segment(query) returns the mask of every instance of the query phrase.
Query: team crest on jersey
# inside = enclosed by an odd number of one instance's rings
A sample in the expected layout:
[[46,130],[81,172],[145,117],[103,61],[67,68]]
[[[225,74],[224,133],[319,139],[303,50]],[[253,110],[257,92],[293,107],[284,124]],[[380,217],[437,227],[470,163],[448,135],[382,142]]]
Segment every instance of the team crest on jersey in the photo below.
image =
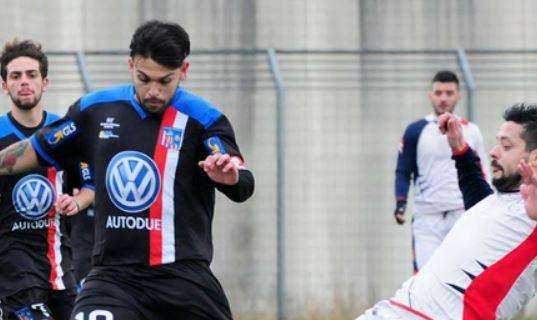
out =
[[49,132],[45,134],[45,139],[47,143],[51,146],[55,146],[59,144],[69,138],[73,136],[77,129],[76,124],[72,121],[68,121],[54,128]]
[[155,202],[160,190],[160,174],[154,161],[146,155],[140,152],[134,151],[125,151],[119,153],[113,157],[108,166],[106,173],[106,187],[109,197],[116,207],[126,212],[133,213],[140,212],[147,209]]
[[205,145],[210,153],[210,154],[214,154],[218,153],[225,154],[226,150],[223,143],[220,138],[216,136],[213,136],[205,140]]
[[181,148],[183,134],[183,130],[171,127],[164,127],[163,130],[163,134],[160,142],[162,146],[163,146],[168,149],[177,150]]
[[35,174],[31,174],[18,181],[13,190],[12,197],[13,204],[17,212],[24,217],[31,220],[37,220],[46,216],[53,206],[55,199],[55,193],[52,184],[43,176]]

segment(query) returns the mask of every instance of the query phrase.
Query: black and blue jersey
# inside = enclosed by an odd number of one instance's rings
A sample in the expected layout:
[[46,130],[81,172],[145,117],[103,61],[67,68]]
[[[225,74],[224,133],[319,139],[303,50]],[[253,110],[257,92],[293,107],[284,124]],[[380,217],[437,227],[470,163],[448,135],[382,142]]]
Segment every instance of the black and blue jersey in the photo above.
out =
[[[53,168],[40,168],[24,174],[1,177],[0,185],[0,299],[11,295],[26,289],[35,288],[61,290],[74,286],[73,276],[71,270],[71,251],[65,233],[65,218],[60,216],[55,210],[54,205],[57,194],[62,192],[62,174]],[[27,128],[16,122],[10,113],[0,117],[0,149],[27,138],[43,126],[48,125],[59,119],[56,115],[44,112],[42,123],[35,128]],[[87,183],[91,184],[90,178]]]
[[221,191],[234,201],[244,201],[253,193],[254,183],[252,174],[247,169],[240,169],[238,185],[230,186],[214,183],[198,165],[199,161],[216,152],[225,153],[242,160],[232,127],[227,118],[209,102],[181,88],[177,89],[163,115],[147,113],[135,98],[135,88],[131,85],[123,85],[87,94],[72,105],[67,114],[61,121],[40,130],[31,140],[40,161],[48,166],[63,167],[64,159],[79,155],[88,160],[93,169],[96,189],[94,264],[107,266],[140,264],[154,266],[182,260],[199,260],[211,263],[213,252],[211,227],[214,213],[215,188]]

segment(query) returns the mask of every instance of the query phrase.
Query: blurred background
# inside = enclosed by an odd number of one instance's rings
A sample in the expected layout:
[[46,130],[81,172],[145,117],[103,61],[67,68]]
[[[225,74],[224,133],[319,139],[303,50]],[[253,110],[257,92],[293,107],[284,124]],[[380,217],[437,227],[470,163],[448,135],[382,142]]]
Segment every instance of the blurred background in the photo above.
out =
[[[487,149],[491,148],[504,108],[519,101],[537,101],[537,2],[529,0],[191,0],[0,0],[0,43],[15,38],[30,38],[41,43],[49,54],[51,87],[45,95],[47,109],[63,115],[69,105],[87,91],[129,81],[126,64],[131,34],[141,22],[155,18],[178,22],[190,33],[192,45],[191,68],[184,87],[212,101],[228,115],[235,127],[241,149],[256,177],[256,192],[251,201],[238,205],[219,197],[214,223],[215,256],[212,267],[228,294],[234,314],[239,319],[349,319],[381,299],[391,297],[400,284],[412,274],[410,227],[396,225],[392,214],[394,207],[393,184],[397,149],[404,127],[432,111],[426,96],[433,74],[439,69],[451,69],[461,77],[464,97],[456,111],[480,125]],[[0,112],[9,109],[8,99],[3,94],[0,98]],[[525,312],[537,316],[537,305],[532,302]]]

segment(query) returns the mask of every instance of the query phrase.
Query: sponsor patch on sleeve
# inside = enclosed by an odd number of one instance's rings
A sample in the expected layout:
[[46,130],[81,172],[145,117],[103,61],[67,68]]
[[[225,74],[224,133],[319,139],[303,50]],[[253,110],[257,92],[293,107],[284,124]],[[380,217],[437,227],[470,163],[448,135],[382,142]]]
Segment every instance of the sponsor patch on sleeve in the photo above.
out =
[[226,154],[227,152],[223,143],[221,139],[217,136],[213,136],[206,139],[204,143],[209,153],[212,155],[219,153],[222,154]]
[[64,123],[51,129],[48,133],[46,133],[44,137],[47,144],[51,147],[55,147],[67,140],[73,137],[77,131],[76,125],[72,120]]
[[88,164],[84,162],[80,162],[79,167],[80,171],[80,175],[82,178],[83,182],[88,182],[92,180],[92,177],[91,170]]

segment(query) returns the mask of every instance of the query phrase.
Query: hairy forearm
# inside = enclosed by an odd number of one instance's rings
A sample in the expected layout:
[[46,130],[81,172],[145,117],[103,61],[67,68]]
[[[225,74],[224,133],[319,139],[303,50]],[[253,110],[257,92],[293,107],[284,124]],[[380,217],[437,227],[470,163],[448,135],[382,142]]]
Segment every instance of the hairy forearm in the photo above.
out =
[[38,167],[38,162],[37,157],[33,148],[28,140],[24,140],[17,143],[13,144],[6,148],[0,151],[0,175],[12,175],[24,172]]

